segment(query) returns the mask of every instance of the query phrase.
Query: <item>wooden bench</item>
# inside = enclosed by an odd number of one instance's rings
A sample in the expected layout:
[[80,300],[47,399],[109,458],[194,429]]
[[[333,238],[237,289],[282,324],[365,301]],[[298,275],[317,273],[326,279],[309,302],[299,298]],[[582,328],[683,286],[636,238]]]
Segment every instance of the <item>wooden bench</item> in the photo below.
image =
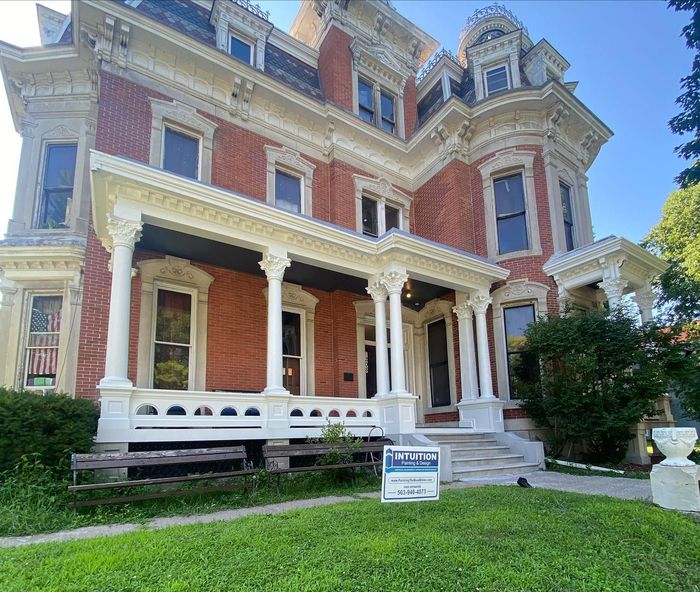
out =
[[[73,485],[68,487],[68,491],[73,494],[88,491],[191,482],[202,480],[244,477],[244,483],[234,483],[180,490],[160,491],[135,495],[74,501],[73,506],[78,507],[132,502],[163,497],[188,495],[235,489],[248,486],[247,476],[257,472],[248,464],[246,450],[243,446],[203,449],[189,449],[137,452],[90,454],[73,454],[71,460],[71,468],[73,472]],[[94,470],[119,469],[134,467],[150,467],[168,465],[201,463],[219,461],[241,461],[243,468],[239,470],[168,477],[116,481],[78,485],[77,480],[79,470]]]
[[[337,444],[309,443],[285,445],[263,445],[263,455],[266,470],[271,474],[282,475],[280,474],[340,469],[366,467],[377,467],[383,465],[382,455],[384,446],[391,443],[387,438],[379,441],[360,443],[357,447],[350,444]],[[353,458],[352,462],[332,465],[306,464],[302,466],[282,468],[278,466],[277,459],[284,458],[311,458],[315,460],[335,450],[344,453],[352,452]]]

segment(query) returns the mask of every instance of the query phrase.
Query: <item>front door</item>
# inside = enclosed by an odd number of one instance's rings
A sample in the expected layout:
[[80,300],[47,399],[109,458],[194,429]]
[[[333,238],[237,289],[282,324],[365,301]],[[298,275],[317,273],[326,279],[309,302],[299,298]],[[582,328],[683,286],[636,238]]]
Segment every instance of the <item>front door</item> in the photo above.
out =
[[447,406],[451,405],[447,340],[446,335],[446,324],[444,319],[440,319],[427,325],[428,341],[429,382],[431,401],[432,408]]
[[373,398],[377,391],[376,368],[376,346],[371,344],[365,343],[365,364],[366,390],[367,398]]

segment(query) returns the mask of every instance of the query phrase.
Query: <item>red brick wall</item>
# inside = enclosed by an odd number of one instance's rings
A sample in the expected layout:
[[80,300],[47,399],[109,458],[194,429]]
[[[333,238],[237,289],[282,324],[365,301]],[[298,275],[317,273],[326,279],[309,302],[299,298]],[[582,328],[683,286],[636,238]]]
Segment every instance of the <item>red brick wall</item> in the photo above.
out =
[[352,39],[348,34],[332,25],[319,48],[318,68],[323,91],[327,99],[351,111],[353,110],[352,84],[352,56],[350,50],[350,46]]
[[417,119],[417,97],[416,80],[415,76],[411,76],[407,79],[404,91],[404,126],[406,139],[409,139],[415,131]]

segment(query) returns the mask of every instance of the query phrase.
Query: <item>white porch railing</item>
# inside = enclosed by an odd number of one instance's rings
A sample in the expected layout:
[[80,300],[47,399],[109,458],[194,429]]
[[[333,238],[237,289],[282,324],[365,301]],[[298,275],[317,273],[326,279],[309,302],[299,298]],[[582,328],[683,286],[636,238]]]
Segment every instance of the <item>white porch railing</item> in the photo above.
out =
[[101,414],[97,438],[97,443],[114,442],[144,442],[222,440],[281,439],[316,437],[328,422],[343,422],[351,432],[359,436],[379,435],[383,432],[389,435],[409,434],[415,432],[415,410],[416,398],[411,395],[393,396],[372,399],[239,393],[231,392],[175,391],[148,389],[103,389],[101,391]]

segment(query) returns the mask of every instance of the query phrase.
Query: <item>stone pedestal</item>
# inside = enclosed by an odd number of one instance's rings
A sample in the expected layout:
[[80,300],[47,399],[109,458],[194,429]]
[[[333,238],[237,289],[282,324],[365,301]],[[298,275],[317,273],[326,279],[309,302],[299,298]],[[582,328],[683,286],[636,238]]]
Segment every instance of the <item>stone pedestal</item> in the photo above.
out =
[[477,432],[503,432],[504,428],[503,409],[504,403],[497,398],[491,397],[469,400],[462,400],[457,405],[459,413],[459,427],[473,430]]
[[658,464],[653,467],[650,478],[652,491],[653,503],[667,509],[700,512],[700,465],[674,466]]

